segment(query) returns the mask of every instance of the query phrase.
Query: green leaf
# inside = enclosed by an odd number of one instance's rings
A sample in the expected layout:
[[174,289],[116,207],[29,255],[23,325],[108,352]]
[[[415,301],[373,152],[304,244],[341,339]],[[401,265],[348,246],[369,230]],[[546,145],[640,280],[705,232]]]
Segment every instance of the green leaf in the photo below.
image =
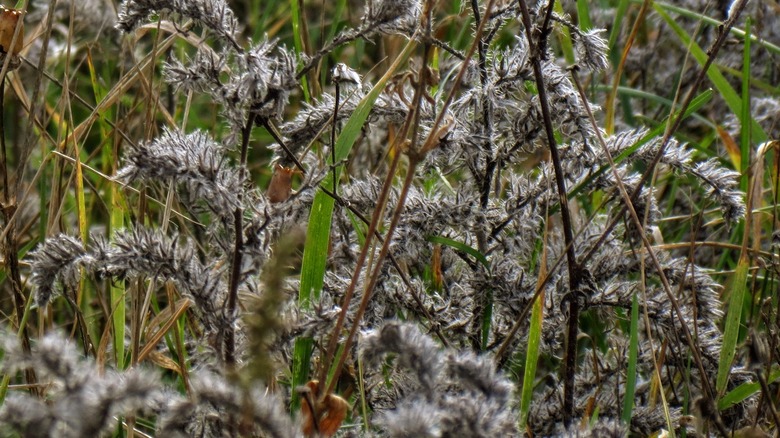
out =
[[[767,141],[768,137],[766,133],[756,121],[751,118],[749,121],[742,119],[742,100],[718,69],[711,65],[707,72],[707,76],[711,80],[731,111],[740,119],[742,126],[746,126],[749,122],[752,131],[754,140],[758,143],[762,143]],[[685,30],[658,5],[654,4],[655,9],[678,36],[685,47],[689,48],[691,53],[698,63],[702,66],[706,63],[708,56],[702,48],[687,34]]]
[[[742,104],[740,120],[752,120],[750,104],[750,88],[751,82],[750,69],[750,34],[751,20],[749,16],[746,20],[745,29],[747,37],[745,40],[743,55],[743,61],[742,100]],[[748,170],[750,158],[751,146],[751,125],[742,123],[740,151],[741,151],[740,171],[742,175],[740,183],[740,187],[743,192],[747,192],[748,186]]]
[[736,349],[741,322],[742,309],[745,295],[747,288],[747,280],[749,269],[748,257],[742,256],[739,261],[731,281],[731,288],[727,313],[725,317],[726,321],[722,344],[716,381],[716,390],[718,394],[723,394],[726,388],[733,360],[735,356]]
[[[685,17],[697,20],[715,27],[722,25],[722,21],[700,13],[664,2],[655,1],[653,4],[667,11],[670,11]],[[731,28],[730,33],[738,37],[743,39],[747,36],[752,42],[757,44],[769,51],[775,54],[780,54],[780,46],[779,46],[764,38],[761,38],[757,35],[748,35],[748,32],[735,26]]]
[[[116,364],[117,368],[121,370],[125,368],[125,350],[124,346],[126,319],[126,290],[124,280],[123,281],[110,282],[110,301],[114,340],[114,347]],[[110,229],[111,241],[116,232],[124,227],[125,210],[121,190],[116,184],[111,184],[110,189],[110,200],[109,204],[110,212]]]
[[639,315],[638,293],[634,293],[632,300],[630,328],[630,332],[628,365],[626,381],[626,387],[623,405],[622,419],[625,423],[630,424],[634,404],[634,400],[637,376],[638,347],[639,329],[638,325]]
[[[574,54],[574,47],[570,32],[567,26],[562,26],[558,33],[558,39],[565,59],[568,64],[576,64],[576,58]],[[554,7],[555,12],[561,15],[565,15],[561,4],[561,0],[556,0]]]
[[539,357],[539,350],[544,312],[543,300],[544,295],[542,292],[536,299],[533,305],[528,337],[522,388],[521,392],[520,413],[520,429],[524,430],[527,419],[529,414],[534,387],[536,371]]
[[593,25],[590,19],[589,2],[580,0],[576,2],[577,7],[577,11],[578,23],[580,30],[585,31],[589,31],[593,26]]
[[[762,390],[759,382],[747,382],[738,386],[723,396],[718,402],[718,410],[724,410],[743,401]],[[770,375],[767,384],[771,384],[779,380],[780,380],[780,369],[775,369]]]
[[436,243],[448,246],[472,256],[483,265],[488,272],[490,272],[490,263],[484,255],[476,249],[458,241],[441,236],[429,236],[425,239],[432,243]]
[[[611,53],[617,53],[618,49],[616,46],[617,39],[621,33],[623,18],[624,18],[630,3],[630,0],[620,0],[616,9],[613,23],[608,41],[608,45]],[[579,1],[576,3],[587,3],[584,1]]]

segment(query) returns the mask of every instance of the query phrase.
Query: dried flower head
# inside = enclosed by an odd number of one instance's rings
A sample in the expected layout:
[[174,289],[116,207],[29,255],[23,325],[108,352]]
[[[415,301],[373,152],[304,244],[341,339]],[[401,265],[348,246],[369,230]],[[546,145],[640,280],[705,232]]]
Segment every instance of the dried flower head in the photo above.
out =
[[238,22],[233,12],[224,0],[126,0],[120,5],[117,28],[124,32],[131,32],[145,22],[150,15],[165,12],[171,12],[195,20],[211,30],[216,35],[229,43],[235,48],[239,48],[236,38],[238,29]]
[[166,182],[172,180],[180,184],[191,200],[203,202],[213,211],[223,218],[230,218],[239,204],[239,194],[242,189],[242,182],[239,178],[239,172],[229,164],[223,153],[223,148],[202,131],[198,131],[188,134],[166,128],[160,136],[150,143],[129,146],[125,157],[126,165],[117,172],[117,179],[128,184],[137,180],[144,182]]

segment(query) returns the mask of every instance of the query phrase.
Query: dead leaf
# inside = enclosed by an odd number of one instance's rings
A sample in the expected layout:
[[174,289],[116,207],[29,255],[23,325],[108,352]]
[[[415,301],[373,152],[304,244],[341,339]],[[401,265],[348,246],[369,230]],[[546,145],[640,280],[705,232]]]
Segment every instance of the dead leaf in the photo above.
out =
[[316,436],[331,437],[337,432],[345,418],[350,404],[342,398],[334,394],[328,394],[323,397],[319,397],[318,380],[311,380],[303,387],[298,390],[302,397],[301,410],[303,421],[303,432],[306,437],[312,437]]

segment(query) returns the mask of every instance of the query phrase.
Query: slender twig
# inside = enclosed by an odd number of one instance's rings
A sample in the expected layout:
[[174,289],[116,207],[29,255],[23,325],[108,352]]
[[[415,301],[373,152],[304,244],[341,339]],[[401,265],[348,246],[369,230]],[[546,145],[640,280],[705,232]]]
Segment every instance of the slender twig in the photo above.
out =
[[269,119],[265,117],[261,117],[259,120],[264,128],[265,127],[267,131],[274,139],[287,155],[288,157],[295,165],[301,172],[301,173],[305,175],[306,171],[304,167],[293,152],[289,149],[274,125]]
[[338,117],[340,93],[340,80],[335,80],[335,89],[334,106],[331,131],[331,143],[330,147],[331,153],[331,163],[335,165],[332,167],[333,183],[333,191],[334,195],[337,195],[337,167],[335,166],[336,160],[336,134],[338,122]]
[[300,79],[305,75],[316,65],[318,64],[321,58],[327,55],[332,51],[339,46],[353,41],[362,37],[366,37],[369,33],[369,29],[361,29],[359,30],[351,29],[337,35],[332,41],[327,44],[316,53],[311,56],[306,63],[296,75],[296,79]]
[[[34,127],[36,120],[37,105],[42,91],[41,82],[41,75],[35,75],[32,88],[32,95],[30,99],[29,117],[26,129],[26,135],[17,165],[18,171],[15,182],[16,188],[15,192],[19,194],[27,165],[27,161],[35,148],[34,146],[37,140]],[[40,36],[41,45],[39,57],[38,71],[42,71],[48,58],[48,50],[53,26],[54,14],[47,14],[44,34]],[[50,0],[48,10],[53,11],[56,5],[56,0]],[[27,1],[23,9],[27,9]]]
[[[239,202],[234,212],[234,225],[235,241],[231,264],[231,269],[226,310],[225,314],[228,327],[225,340],[225,351],[224,360],[229,367],[236,364],[235,346],[235,331],[234,320],[236,316],[238,297],[238,291],[241,274],[242,256],[244,243],[243,238],[243,193],[239,191],[238,198]],[[249,142],[254,121],[254,114],[250,112],[247,118],[247,122],[242,131],[241,154],[239,168],[239,181],[244,182],[246,175],[246,168]]]
[[[557,148],[541,64],[543,54],[537,50],[545,47],[544,43],[534,41],[533,28],[528,7],[524,0],[518,0],[521,11],[527,39],[532,55],[530,59],[532,64],[537,87],[544,125],[552,159],[561,210],[561,216],[563,227],[569,277],[569,293],[574,295],[569,299],[566,344],[563,368],[564,390],[564,423],[567,427],[571,424],[574,408],[574,379],[576,370],[578,325],[580,306],[577,295],[580,291],[581,275],[581,270],[576,258],[573,236],[573,226],[569,212],[567,191],[560,156]],[[546,36],[544,29],[541,35]]]
[[[496,161],[493,155],[492,135],[493,131],[492,115],[493,111],[492,100],[487,92],[488,75],[486,54],[487,46],[486,42],[480,37],[478,40],[477,50],[480,81],[482,89],[481,101],[485,141],[483,144],[484,151],[487,155],[487,161],[484,175],[481,176],[482,184],[480,196],[480,204],[482,209],[486,209],[488,205],[490,192],[491,188],[492,176],[496,166]],[[472,0],[471,3],[473,15],[476,23],[481,22],[478,0]],[[480,251],[484,253],[486,246],[484,235],[480,242]]]
[[548,41],[552,30],[551,25],[555,0],[549,0],[545,12],[544,20],[540,30],[538,39],[536,43],[537,45],[537,52],[541,60],[545,60],[548,59],[547,48]]
[[[494,153],[493,140],[493,101],[488,92],[487,44],[482,33],[480,33],[477,40],[477,51],[479,75],[481,88],[480,105],[482,109],[484,143],[482,145],[483,152],[486,156],[486,163],[483,175],[474,175],[477,181],[481,180],[480,197],[480,208],[485,211],[488,207],[493,178],[497,163]],[[491,305],[492,293],[487,292],[479,295],[473,314],[471,323],[472,331],[472,343],[476,349],[484,349],[482,328],[485,309]],[[480,253],[487,254],[488,242],[485,228],[479,227],[476,233],[477,242]],[[472,0],[471,5],[475,23],[480,24],[481,20],[478,0]]]
[[431,37],[430,40],[431,44],[444,50],[450,54],[457,59],[461,60],[461,61],[465,59],[465,56],[445,42],[434,37]]

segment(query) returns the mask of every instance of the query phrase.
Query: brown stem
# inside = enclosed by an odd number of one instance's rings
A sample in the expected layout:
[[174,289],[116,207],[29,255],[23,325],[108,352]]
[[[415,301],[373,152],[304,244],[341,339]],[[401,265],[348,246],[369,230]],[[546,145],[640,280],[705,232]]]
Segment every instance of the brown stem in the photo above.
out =
[[280,146],[290,159],[301,172],[301,173],[305,175],[306,171],[304,167],[293,152],[289,149],[283,140],[276,128],[268,118],[264,117],[258,119],[262,125]]
[[[480,82],[482,89],[481,101],[484,136],[485,140],[481,146],[486,157],[486,163],[483,175],[474,174],[477,181],[481,180],[480,197],[480,205],[483,211],[488,208],[493,178],[497,163],[493,153],[493,102],[487,91],[488,81],[487,60],[486,51],[488,46],[481,32],[477,39],[477,51]],[[483,330],[483,318],[487,307],[491,305],[492,297],[491,292],[487,291],[480,294],[473,312],[473,317],[470,324],[472,328],[472,345],[477,350],[483,350],[487,347],[481,342],[485,337]],[[488,240],[484,228],[478,227],[476,234],[479,253],[487,254]],[[479,25],[482,21],[480,17],[479,5],[477,0],[471,0],[471,6],[475,22]],[[475,173],[480,170],[476,169]]]
[[350,328],[349,333],[344,344],[343,352],[340,356],[334,371],[334,375],[328,386],[326,393],[328,394],[332,392],[336,385],[342,368],[348,355],[358,327],[367,307],[383,266],[384,261],[389,251],[389,247],[392,240],[391,238],[397,226],[404,208],[405,201],[416,172],[417,160],[411,159],[404,182],[402,190],[399,196],[393,216],[389,227],[387,233],[388,238],[384,241],[368,283],[365,287],[363,296],[357,312],[354,318],[354,322]]
[[[390,252],[388,255],[391,263],[404,284],[410,292],[416,304],[423,314],[426,319],[432,323],[430,329],[434,332],[445,347],[449,345],[446,339],[439,329],[438,324],[433,321],[433,317],[425,306],[417,293],[415,288],[401,268],[394,255]],[[351,211],[360,221],[369,226],[370,222],[362,213],[353,207],[345,200],[336,194],[324,187],[320,187],[321,190],[336,201],[340,205]],[[379,232],[375,230],[374,235],[380,243],[384,243],[385,239]]]
[[389,168],[373,213],[365,241],[358,257],[354,271],[342,303],[342,308],[333,331],[331,334],[319,375],[320,394],[326,394],[330,392],[323,392],[322,389],[326,383],[327,374],[330,367],[328,362],[334,357],[340,333],[344,325],[346,315],[358,281],[358,279],[365,263],[371,244],[372,237],[377,230],[379,221],[381,220],[387,200],[394,175],[399,163],[401,154],[396,152]]

